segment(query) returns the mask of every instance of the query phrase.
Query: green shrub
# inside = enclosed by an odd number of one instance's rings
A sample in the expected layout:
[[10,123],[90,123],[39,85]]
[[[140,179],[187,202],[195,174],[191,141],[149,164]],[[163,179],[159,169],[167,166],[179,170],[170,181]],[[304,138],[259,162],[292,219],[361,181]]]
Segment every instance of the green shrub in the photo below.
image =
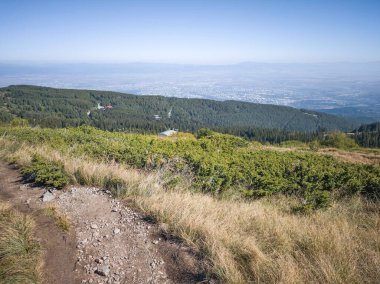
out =
[[316,140],[315,140],[311,142],[310,141],[309,146],[310,150],[314,151],[318,151],[320,149],[321,145],[320,141]]
[[350,149],[357,148],[359,147],[355,140],[344,133],[338,132],[333,132],[335,133],[330,133],[327,135],[325,137],[322,141],[321,144],[325,146],[338,148],[341,149]]
[[10,122],[11,126],[16,127],[28,127],[29,125],[29,124],[28,120],[20,118],[13,118]]
[[107,176],[104,181],[104,185],[103,185],[107,190],[111,191],[114,196],[119,197],[123,196],[124,198],[127,194],[127,191],[128,189],[125,181],[119,178],[118,178],[111,176]]
[[295,140],[286,140],[288,141],[284,141],[280,143],[280,146],[283,147],[292,147],[303,148],[308,147],[306,146],[308,145],[303,142]]
[[292,208],[294,212],[304,213],[308,213],[314,210],[319,209],[323,209],[329,207],[332,201],[330,192],[326,191],[319,190],[315,190],[306,194],[304,199],[302,200],[301,204],[297,205]]
[[[322,198],[329,193],[331,198],[338,198],[360,194],[371,198],[379,195],[380,189],[380,167],[375,165],[361,165],[345,163],[330,157],[311,152],[289,151],[284,152],[265,149],[253,146],[244,139],[205,130],[199,135],[200,139],[160,139],[155,136],[102,131],[88,126],[83,126],[78,128],[58,129],[7,128],[0,128],[0,132],[5,138],[16,142],[49,146],[61,152],[76,156],[88,157],[94,160],[117,162],[134,168],[148,170],[169,170],[172,177],[183,175],[191,177],[193,189],[212,194],[222,196],[227,192],[233,191],[249,199],[278,194],[292,195],[308,201],[306,207],[315,208],[321,208],[330,203]],[[128,194],[131,189],[131,185],[126,186],[123,182],[110,177],[105,185],[116,194]],[[79,183],[93,183],[82,176],[79,171],[73,175]],[[168,179],[166,188],[177,188],[178,179]],[[318,193],[310,196],[314,191]]]
[[203,128],[199,129],[196,133],[196,138],[198,139],[206,137],[210,137],[214,135],[216,132],[213,131],[207,128]]
[[43,158],[41,156],[35,155],[32,160],[31,165],[24,168],[22,172],[24,179],[30,182],[34,182],[39,185],[50,186],[54,187],[59,189],[62,188],[68,184],[70,180],[69,176],[64,169],[63,165],[59,163],[55,163],[47,161]]

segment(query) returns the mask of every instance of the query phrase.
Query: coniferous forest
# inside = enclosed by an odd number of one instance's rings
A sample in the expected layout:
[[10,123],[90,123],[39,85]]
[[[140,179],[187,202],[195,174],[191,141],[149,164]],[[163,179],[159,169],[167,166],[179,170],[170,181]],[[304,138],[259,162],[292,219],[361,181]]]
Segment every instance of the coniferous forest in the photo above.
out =
[[156,96],[140,96],[128,94],[103,91],[59,89],[44,87],[21,85],[0,88],[0,122],[7,123],[14,118],[25,118],[31,126],[56,128],[85,125],[90,125],[104,130],[155,134],[168,129],[177,129],[181,131],[194,133],[201,128],[208,128],[218,132],[230,134],[265,143],[280,143],[284,141],[293,140],[307,142],[323,138],[324,133],[331,131],[340,131],[351,132],[354,128],[355,138],[359,145],[367,147],[379,147],[379,135],[378,126],[363,126],[357,121],[313,111],[282,106],[233,101],[217,101],[202,99],[190,99]]

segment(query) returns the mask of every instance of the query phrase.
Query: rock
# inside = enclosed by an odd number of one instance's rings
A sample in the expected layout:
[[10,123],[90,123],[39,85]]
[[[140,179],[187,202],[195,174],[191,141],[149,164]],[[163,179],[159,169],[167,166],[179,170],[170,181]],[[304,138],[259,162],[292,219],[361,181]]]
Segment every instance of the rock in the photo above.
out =
[[24,190],[28,188],[28,186],[26,185],[22,185],[18,188],[21,190]]
[[113,232],[115,235],[120,233],[120,229],[116,228],[113,230]]
[[42,200],[43,202],[47,202],[52,201],[55,197],[55,195],[49,191],[46,191],[42,196]]
[[153,240],[152,243],[156,245],[157,243],[158,245],[158,241],[157,240]]
[[91,224],[90,227],[92,229],[98,229],[98,226],[95,224]]
[[95,271],[95,273],[97,273],[99,275],[104,276],[108,276],[110,272],[110,270],[109,266],[103,265],[100,266],[99,265]]

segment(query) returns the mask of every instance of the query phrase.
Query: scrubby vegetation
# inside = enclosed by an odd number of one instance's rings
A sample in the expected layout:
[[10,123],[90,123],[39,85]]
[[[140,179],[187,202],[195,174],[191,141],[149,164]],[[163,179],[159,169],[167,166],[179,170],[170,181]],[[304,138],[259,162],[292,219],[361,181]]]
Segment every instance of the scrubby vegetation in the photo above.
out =
[[336,132],[332,133],[330,133],[323,139],[321,144],[325,146],[332,147],[340,149],[352,149],[359,148],[359,145],[356,143],[354,139],[348,136],[344,133]]
[[69,183],[69,177],[65,171],[62,164],[58,163],[50,162],[38,155],[34,155],[32,161],[30,165],[22,169],[22,173],[25,180],[29,182],[33,182],[38,185],[42,185],[54,187],[59,189],[62,188]]
[[41,252],[40,247],[33,234],[34,222],[29,216],[26,216],[0,203],[0,283],[7,284],[26,283],[24,284],[41,283],[41,278],[39,270],[41,263]]
[[379,270],[380,260],[378,230],[380,174],[379,166],[341,161],[320,151],[312,150],[307,145],[290,142],[278,148],[265,146],[233,136],[220,134],[209,130],[201,130],[196,137],[189,134],[168,138],[160,138],[156,136],[105,132],[91,127],[83,126],[79,128],[59,129],[37,129],[22,127],[1,127],[0,156],[27,168],[34,163],[33,157],[38,156],[46,163],[61,165],[72,182],[109,188],[121,197],[127,197],[132,204],[165,224],[169,233],[176,235],[205,254],[212,264],[212,271],[226,283],[375,283],[380,277]]
[[[357,194],[362,194],[373,198],[377,196],[380,185],[380,168],[373,165],[358,165],[341,162],[331,157],[321,155],[308,151],[290,151],[284,152],[262,149],[256,144],[252,144],[243,139],[234,136],[224,135],[208,130],[201,129],[198,133],[198,138],[193,137],[164,139],[153,136],[105,132],[91,127],[84,126],[79,128],[61,129],[3,128],[0,132],[6,137],[15,141],[26,141],[33,144],[44,144],[75,156],[88,156],[101,161],[113,161],[135,168],[149,170],[159,170],[171,164],[170,171],[174,176],[187,168],[193,180],[192,185],[194,190],[213,194],[218,197],[232,195],[248,198],[254,198],[279,194],[296,196],[305,207],[314,209],[327,206],[331,201],[331,197],[340,198]],[[69,178],[61,165],[47,162],[39,156],[34,156],[31,165],[24,169],[23,173],[35,182],[56,187],[62,187],[69,182]]]

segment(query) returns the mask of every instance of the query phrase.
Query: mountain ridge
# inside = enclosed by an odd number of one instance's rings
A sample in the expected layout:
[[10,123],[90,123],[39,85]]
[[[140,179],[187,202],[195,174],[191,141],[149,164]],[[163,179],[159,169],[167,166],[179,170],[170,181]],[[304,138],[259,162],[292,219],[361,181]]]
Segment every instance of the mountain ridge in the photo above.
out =
[[[56,127],[77,126],[83,124],[87,124],[108,130],[141,130],[149,132],[155,132],[170,128],[177,128],[183,131],[189,131],[193,132],[200,128],[205,127],[213,129],[224,128],[264,128],[291,131],[298,131],[311,132],[319,130],[339,130],[348,131],[359,127],[361,123],[357,121],[315,111],[284,106],[252,103],[232,100],[218,101],[207,99],[136,95],[110,91],[85,90],[77,89],[62,89],[47,87],[27,85],[12,85],[0,89],[0,107],[1,111],[0,121],[7,122],[13,117],[19,117],[27,119],[33,125],[38,125],[44,127]],[[113,109],[101,110],[96,109],[98,103],[102,105],[112,105]]]

